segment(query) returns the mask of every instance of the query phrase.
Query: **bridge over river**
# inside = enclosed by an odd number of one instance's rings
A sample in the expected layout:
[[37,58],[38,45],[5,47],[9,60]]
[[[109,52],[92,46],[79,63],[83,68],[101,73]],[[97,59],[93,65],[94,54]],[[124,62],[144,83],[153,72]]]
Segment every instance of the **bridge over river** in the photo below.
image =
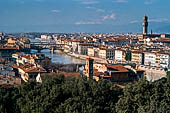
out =
[[[44,47],[39,50],[47,56],[47,57],[51,58],[53,63],[68,64],[81,64],[79,65],[83,64],[81,65],[85,64],[85,60],[84,60],[77,58],[71,56],[63,53],[63,52],[59,50],[55,51],[55,53],[51,54],[50,51],[50,46],[54,46],[57,45],[54,41],[48,42],[43,42],[39,40],[32,39],[28,39],[31,41],[32,47],[32,48],[35,47],[39,47],[43,46]],[[38,48],[36,49],[31,49],[31,53],[37,53]],[[62,43],[61,46],[62,46],[64,47]]]
[[38,50],[38,52],[39,52],[44,49],[50,49],[53,54],[54,50],[59,50],[64,51],[64,48],[65,44],[56,44],[56,42],[31,42],[30,47],[32,49]]

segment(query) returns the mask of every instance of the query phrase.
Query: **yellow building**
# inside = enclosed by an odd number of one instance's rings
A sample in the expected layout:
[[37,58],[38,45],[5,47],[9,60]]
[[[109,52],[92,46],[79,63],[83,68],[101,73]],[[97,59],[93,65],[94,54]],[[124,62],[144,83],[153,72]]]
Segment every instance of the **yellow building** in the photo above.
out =
[[81,43],[83,44],[79,44],[78,49],[78,53],[84,55],[88,55],[88,49],[89,47],[93,47],[94,45],[95,44],[85,43]]
[[88,56],[94,56],[94,48],[93,47],[89,47],[88,50]]
[[16,42],[16,40],[11,38],[8,39],[8,44],[15,44]]
[[139,64],[143,64],[144,62],[143,58],[144,60],[144,56],[142,52],[140,51],[134,51],[133,50],[132,55],[131,59],[132,57],[132,62]]
[[99,57],[105,59],[114,59],[115,51],[114,49],[110,49],[100,48],[99,53]]
[[100,48],[99,53],[99,58],[101,58],[106,59],[106,49],[102,48]]
[[160,58],[161,54],[157,53],[159,54],[156,54],[156,63],[157,67],[160,67]]

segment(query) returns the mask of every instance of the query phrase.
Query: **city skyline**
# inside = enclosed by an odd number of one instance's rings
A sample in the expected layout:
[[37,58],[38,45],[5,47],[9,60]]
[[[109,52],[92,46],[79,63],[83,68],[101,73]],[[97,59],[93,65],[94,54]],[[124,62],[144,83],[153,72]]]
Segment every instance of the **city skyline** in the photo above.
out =
[[167,33],[170,29],[170,16],[166,14],[168,14],[168,10],[166,10],[170,1],[166,0],[163,1],[159,0],[137,0],[139,1],[131,0],[82,0],[51,0],[7,0],[3,1],[0,1],[0,12],[1,16],[0,21],[0,31],[7,32],[66,32],[64,33],[73,32],[87,32],[91,33],[95,32],[110,33],[118,33],[125,32],[142,33],[142,17],[146,14],[149,18],[149,26],[148,33],[152,28],[154,32],[160,32]]

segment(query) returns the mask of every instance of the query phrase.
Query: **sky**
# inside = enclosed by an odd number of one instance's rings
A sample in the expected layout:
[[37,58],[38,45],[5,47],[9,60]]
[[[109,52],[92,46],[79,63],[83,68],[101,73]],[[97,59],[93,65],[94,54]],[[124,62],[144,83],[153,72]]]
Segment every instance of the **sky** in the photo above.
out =
[[153,32],[160,32],[165,33],[170,32],[170,17],[169,10],[170,0],[0,0],[0,32],[47,32],[70,33],[77,32],[100,33],[128,33],[126,32],[138,33],[142,32],[142,24],[143,16],[146,15],[149,17],[149,30],[153,29]]

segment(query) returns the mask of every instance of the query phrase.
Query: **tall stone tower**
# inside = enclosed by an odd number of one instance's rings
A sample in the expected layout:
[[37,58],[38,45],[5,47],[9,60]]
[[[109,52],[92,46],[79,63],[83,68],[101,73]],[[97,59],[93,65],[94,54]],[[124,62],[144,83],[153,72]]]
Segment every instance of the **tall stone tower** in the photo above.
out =
[[144,16],[143,21],[143,34],[145,34],[145,36],[148,32],[148,17],[146,16]]
[[87,58],[86,61],[86,75],[89,79],[93,79],[93,62],[94,60],[90,58]]

